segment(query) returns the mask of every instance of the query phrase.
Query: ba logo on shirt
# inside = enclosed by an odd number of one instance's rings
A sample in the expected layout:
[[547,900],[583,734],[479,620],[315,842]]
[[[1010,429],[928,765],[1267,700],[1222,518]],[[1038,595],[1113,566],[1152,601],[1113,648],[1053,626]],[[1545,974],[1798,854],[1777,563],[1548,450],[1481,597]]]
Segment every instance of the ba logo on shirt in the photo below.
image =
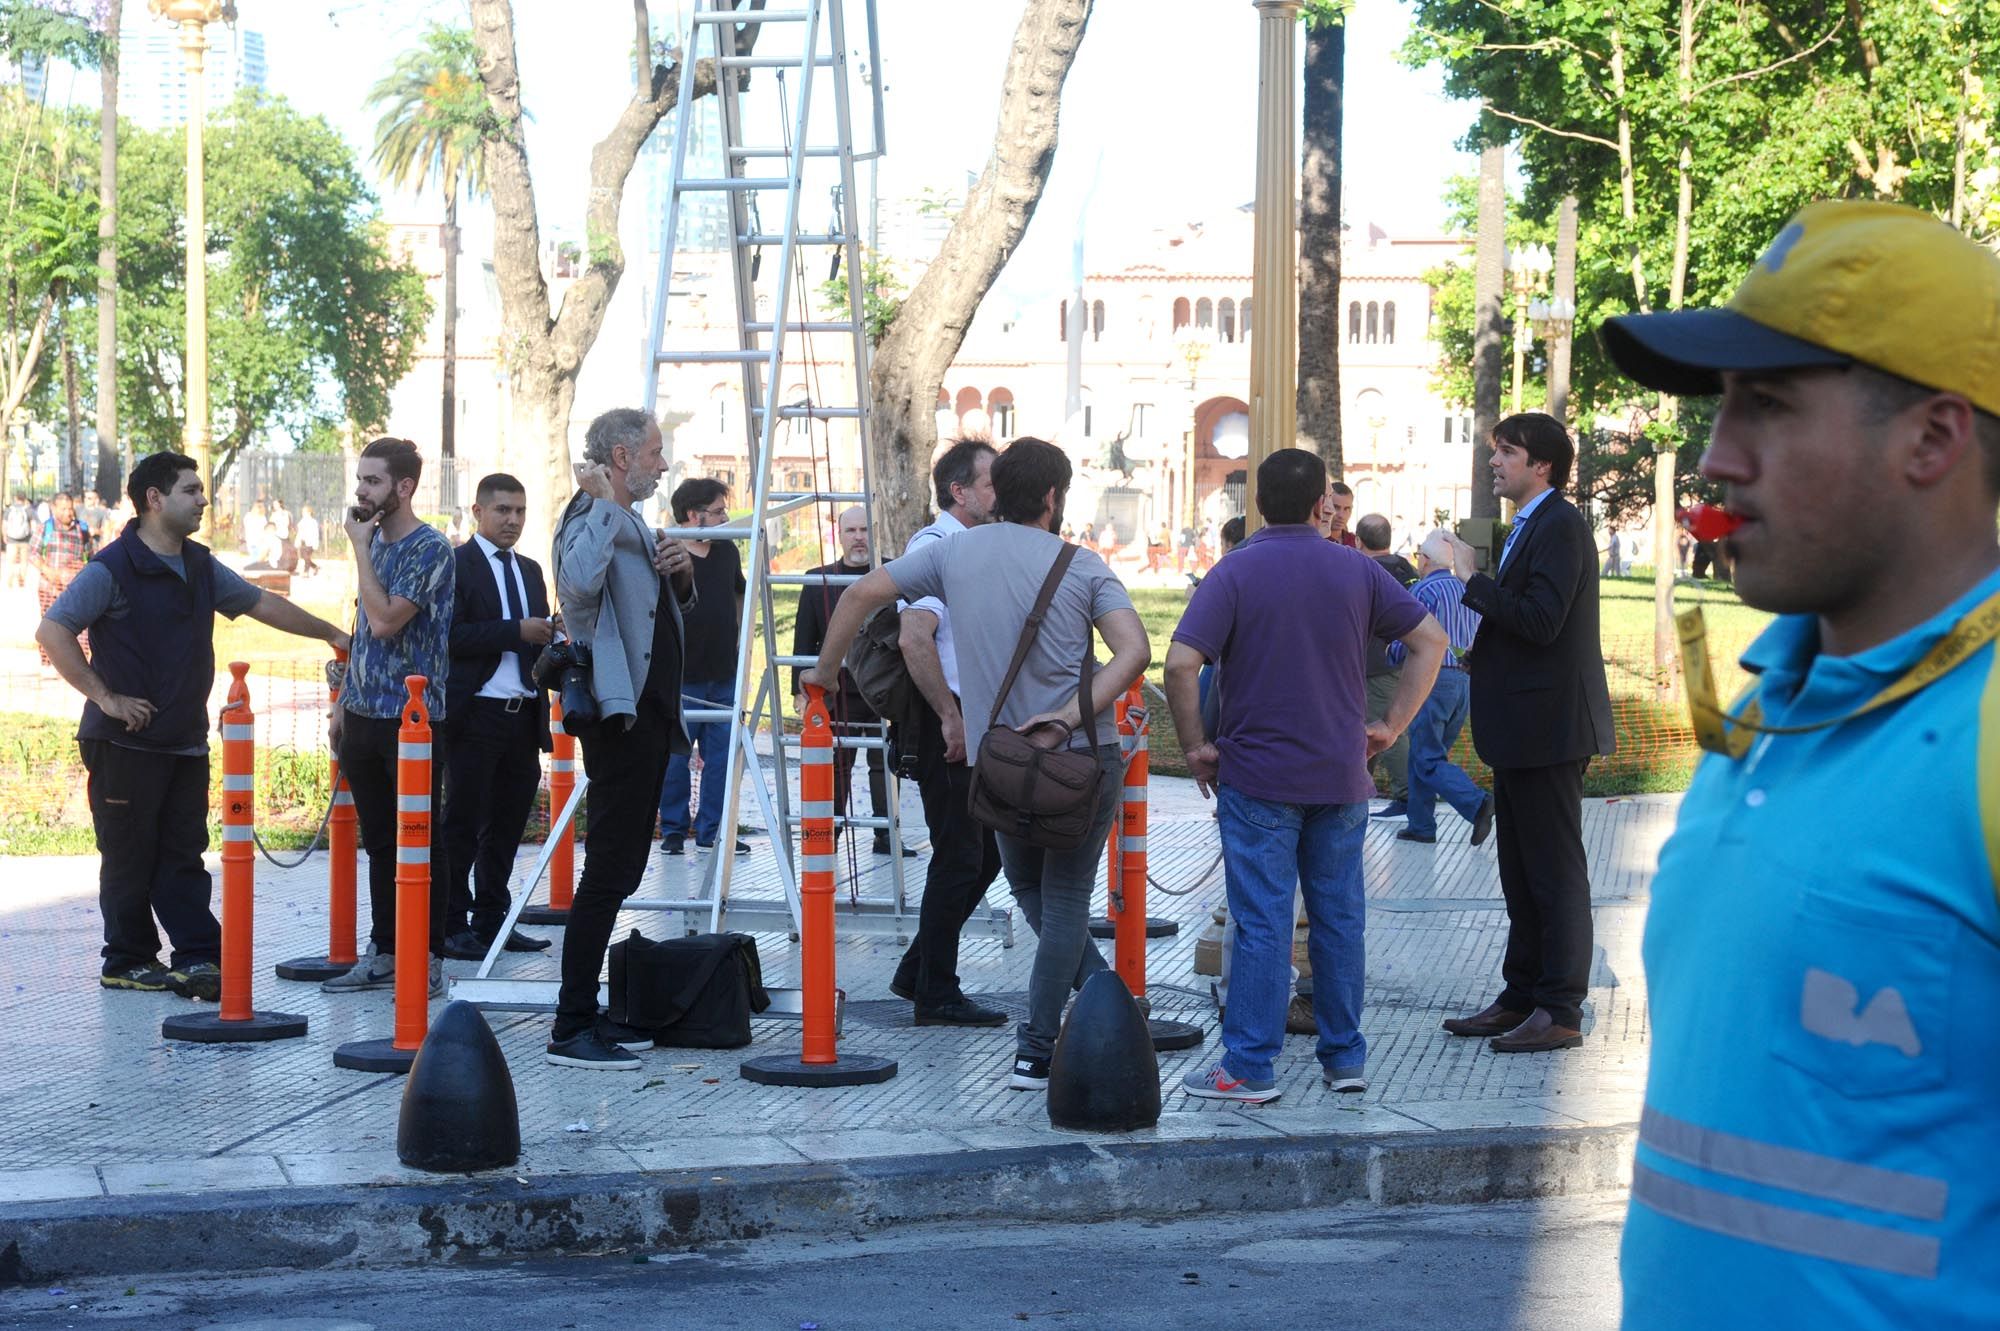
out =
[[1818,968],[1806,969],[1801,999],[1801,1023],[1809,1033],[1859,1048],[1874,1043],[1894,1048],[1908,1058],[1917,1058],[1923,1050],[1900,991],[1892,987],[1884,987],[1857,1013],[1859,993],[1855,985],[1845,978]]

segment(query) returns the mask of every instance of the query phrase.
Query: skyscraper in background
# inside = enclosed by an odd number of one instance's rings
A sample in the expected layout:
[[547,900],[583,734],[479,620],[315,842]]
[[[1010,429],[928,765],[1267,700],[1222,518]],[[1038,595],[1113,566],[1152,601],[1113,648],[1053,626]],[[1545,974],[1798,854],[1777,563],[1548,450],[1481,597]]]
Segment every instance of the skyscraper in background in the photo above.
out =
[[[150,129],[185,125],[188,112],[186,58],[180,47],[180,32],[175,26],[153,18],[139,0],[127,0],[121,31],[119,79],[120,115]],[[211,112],[231,101],[242,89],[269,87],[263,33],[222,24],[207,26],[206,101]]]

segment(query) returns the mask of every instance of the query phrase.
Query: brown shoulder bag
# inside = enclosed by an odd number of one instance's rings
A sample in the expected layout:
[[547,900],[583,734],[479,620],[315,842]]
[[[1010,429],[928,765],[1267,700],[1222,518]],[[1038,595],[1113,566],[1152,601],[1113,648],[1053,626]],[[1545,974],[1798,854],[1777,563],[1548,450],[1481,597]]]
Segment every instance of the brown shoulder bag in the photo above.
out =
[[[1095,746],[1078,751],[1067,747],[1074,729],[1062,722],[1051,722],[1065,733],[1054,747],[1044,747],[1019,730],[999,724],[997,719],[1078,546],[1065,543],[1038,594],[989,717],[989,727],[978,749],[969,798],[969,812],[981,825],[1047,850],[1072,850],[1086,841],[1095,818],[1101,772]],[[1088,633],[1080,673],[1079,712],[1090,706],[1094,657]],[[1095,738],[1095,713],[1083,718]]]

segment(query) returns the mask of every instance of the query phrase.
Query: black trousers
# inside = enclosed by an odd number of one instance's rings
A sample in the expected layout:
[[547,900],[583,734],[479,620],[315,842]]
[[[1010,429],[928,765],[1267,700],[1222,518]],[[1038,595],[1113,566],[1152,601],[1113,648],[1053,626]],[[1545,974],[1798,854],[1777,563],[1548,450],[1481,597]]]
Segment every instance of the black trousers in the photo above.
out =
[[584,868],[577,884],[562,944],[560,992],[552,1038],[562,1040],[592,1028],[599,1010],[600,974],[621,903],[638,888],[651,852],[658,802],[674,731],[674,715],[650,693],[638,701],[635,721],[628,731],[615,722],[588,728],[579,737],[588,786]]
[[[400,717],[370,718],[348,712],[343,718],[339,762],[353,798],[361,847],[366,852],[371,915],[370,940],[382,955],[397,952],[396,923],[397,808]],[[449,748],[440,726],[433,731],[431,775],[432,836],[428,909],[428,952],[434,956],[442,956],[443,925],[450,886],[449,849],[442,832],[443,795]]]
[[1504,989],[1498,1003],[1514,1012],[1546,1008],[1558,1025],[1579,1027],[1593,953],[1593,927],[1587,866],[1581,827],[1582,781],[1589,759],[1546,767],[1496,769],[1493,774],[1500,878],[1509,918],[1509,932],[1503,962]]
[[157,962],[160,945],[155,914],[172,947],[171,964],[176,970],[202,962],[220,964],[220,926],[210,907],[213,883],[201,857],[207,848],[209,756],[172,755],[122,747],[105,740],[80,740],[79,749],[89,775],[87,791],[100,859],[100,910],[104,926],[104,970]]
[[956,968],[962,929],[1001,869],[995,833],[972,818],[968,807],[973,769],[963,761],[946,762],[941,724],[926,707],[917,747],[917,778],[932,846],[921,905],[917,935],[897,967],[896,984],[913,989],[918,1005],[929,1006],[952,1002],[962,993]]
[[484,940],[496,936],[512,902],[508,885],[523,833],[541,782],[538,711],[547,705],[538,695],[524,699],[509,713],[505,699],[474,697],[463,704],[463,717],[454,716],[449,737],[444,834],[451,872],[445,927],[447,935],[469,928]]

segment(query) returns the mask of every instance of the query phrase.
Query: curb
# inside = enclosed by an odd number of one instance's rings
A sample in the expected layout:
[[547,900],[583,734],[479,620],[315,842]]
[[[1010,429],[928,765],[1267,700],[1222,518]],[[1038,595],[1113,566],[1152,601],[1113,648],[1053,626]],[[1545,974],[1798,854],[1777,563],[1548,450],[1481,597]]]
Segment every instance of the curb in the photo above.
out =
[[991,1220],[1069,1223],[1330,1206],[1342,1203],[1449,1204],[1541,1198],[1621,1189],[1629,1184],[1635,1126],[1440,1131],[1413,1142],[1409,1134],[1321,1134],[1284,1139],[1145,1142],[1080,1140],[1048,1146],[813,1164],[548,1177],[533,1183],[507,1177],[368,1187],[329,1187],[35,1203],[0,1209],[0,1288],[102,1276],[179,1273],[246,1273],[276,1268],[329,1269],[542,1257],[693,1246],[781,1234],[845,1234],[897,1225]]

